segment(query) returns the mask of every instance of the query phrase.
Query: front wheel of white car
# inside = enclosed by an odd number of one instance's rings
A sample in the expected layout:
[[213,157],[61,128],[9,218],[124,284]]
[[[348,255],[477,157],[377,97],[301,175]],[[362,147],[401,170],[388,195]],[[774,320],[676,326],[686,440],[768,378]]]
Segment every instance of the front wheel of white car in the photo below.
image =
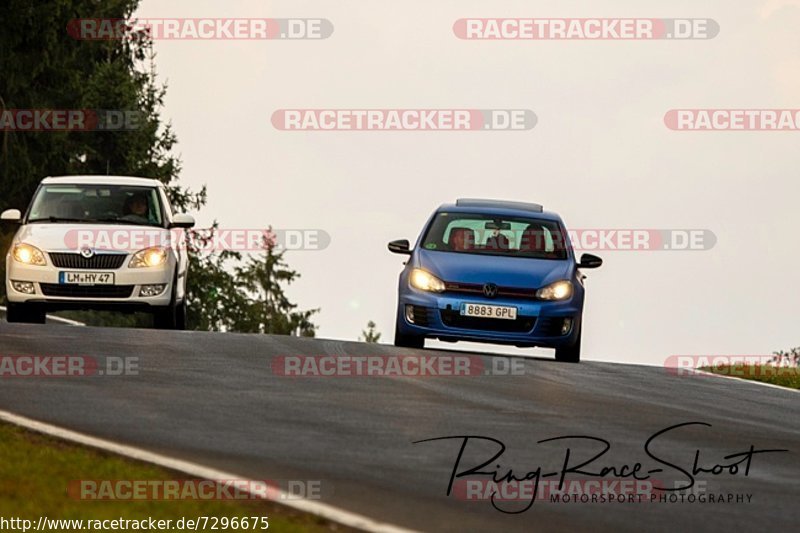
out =
[[8,303],[6,314],[8,323],[27,323],[44,324],[46,321],[46,314],[45,310],[41,308],[33,307],[29,304],[17,303]]
[[185,296],[182,301],[177,302],[176,290],[177,286],[177,274],[173,286],[172,298],[169,305],[157,308],[153,311],[154,327],[158,329],[181,330],[186,330],[186,315],[187,313]]
[[175,330],[186,330],[187,326],[187,304],[185,298],[181,303],[177,305],[176,311]]
[[156,329],[179,330],[185,329],[185,308],[183,303],[172,303],[167,306],[158,308],[153,312],[154,326]]

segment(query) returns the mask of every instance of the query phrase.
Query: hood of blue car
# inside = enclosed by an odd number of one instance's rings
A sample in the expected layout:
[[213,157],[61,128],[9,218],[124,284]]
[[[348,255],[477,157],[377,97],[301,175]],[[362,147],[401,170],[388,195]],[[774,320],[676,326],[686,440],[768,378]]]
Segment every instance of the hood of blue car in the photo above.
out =
[[537,289],[560,279],[571,279],[575,265],[571,259],[563,260],[550,260],[437,251],[431,251],[420,249],[417,253],[417,265],[447,282],[470,283],[494,283],[501,286]]

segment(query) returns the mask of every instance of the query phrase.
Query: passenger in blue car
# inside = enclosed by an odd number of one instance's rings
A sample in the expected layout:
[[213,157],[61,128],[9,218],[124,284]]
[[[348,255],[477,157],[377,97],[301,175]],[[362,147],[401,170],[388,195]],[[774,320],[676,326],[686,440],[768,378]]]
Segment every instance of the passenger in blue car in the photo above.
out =
[[452,228],[450,232],[449,245],[451,251],[469,251],[475,249],[475,234],[472,229],[464,227],[455,227],[457,228]]

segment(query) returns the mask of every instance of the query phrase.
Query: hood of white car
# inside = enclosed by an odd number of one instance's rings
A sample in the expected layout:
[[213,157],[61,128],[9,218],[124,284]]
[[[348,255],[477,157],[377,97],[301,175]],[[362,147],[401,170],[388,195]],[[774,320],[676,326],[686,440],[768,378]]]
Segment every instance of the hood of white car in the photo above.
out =
[[151,226],[93,224],[35,223],[22,226],[15,237],[15,242],[30,244],[46,252],[76,252],[84,248],[90,248],[95,251],[134,252],[154,245],[167,245],[171,236],[170,231],[166,229]]

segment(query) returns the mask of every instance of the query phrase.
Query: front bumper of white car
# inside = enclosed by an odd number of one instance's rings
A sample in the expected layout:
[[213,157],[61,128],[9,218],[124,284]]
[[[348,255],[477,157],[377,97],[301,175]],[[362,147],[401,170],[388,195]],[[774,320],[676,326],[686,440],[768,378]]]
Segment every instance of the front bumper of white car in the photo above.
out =
[[[42,304],[51,309],[100,308],[117,308],[127,306],[137,310],[165,306],[171,303],[176,264],[176,257],[170,253],[165,263],[159,266],[135,268],[128,267],[133,254],[97,254],[100,260],[91,263],[74,259],[80,254],[49,253],[45,252],[46,265],[38,266],[21,263],[13,258],[10,253],[6,258],[6,287],[8,302],[13,303]],[[94,285],[67,283],[64,274],[68,272],[112,274],[113,284]],[[99,265],[106,268],[95,268]]]

